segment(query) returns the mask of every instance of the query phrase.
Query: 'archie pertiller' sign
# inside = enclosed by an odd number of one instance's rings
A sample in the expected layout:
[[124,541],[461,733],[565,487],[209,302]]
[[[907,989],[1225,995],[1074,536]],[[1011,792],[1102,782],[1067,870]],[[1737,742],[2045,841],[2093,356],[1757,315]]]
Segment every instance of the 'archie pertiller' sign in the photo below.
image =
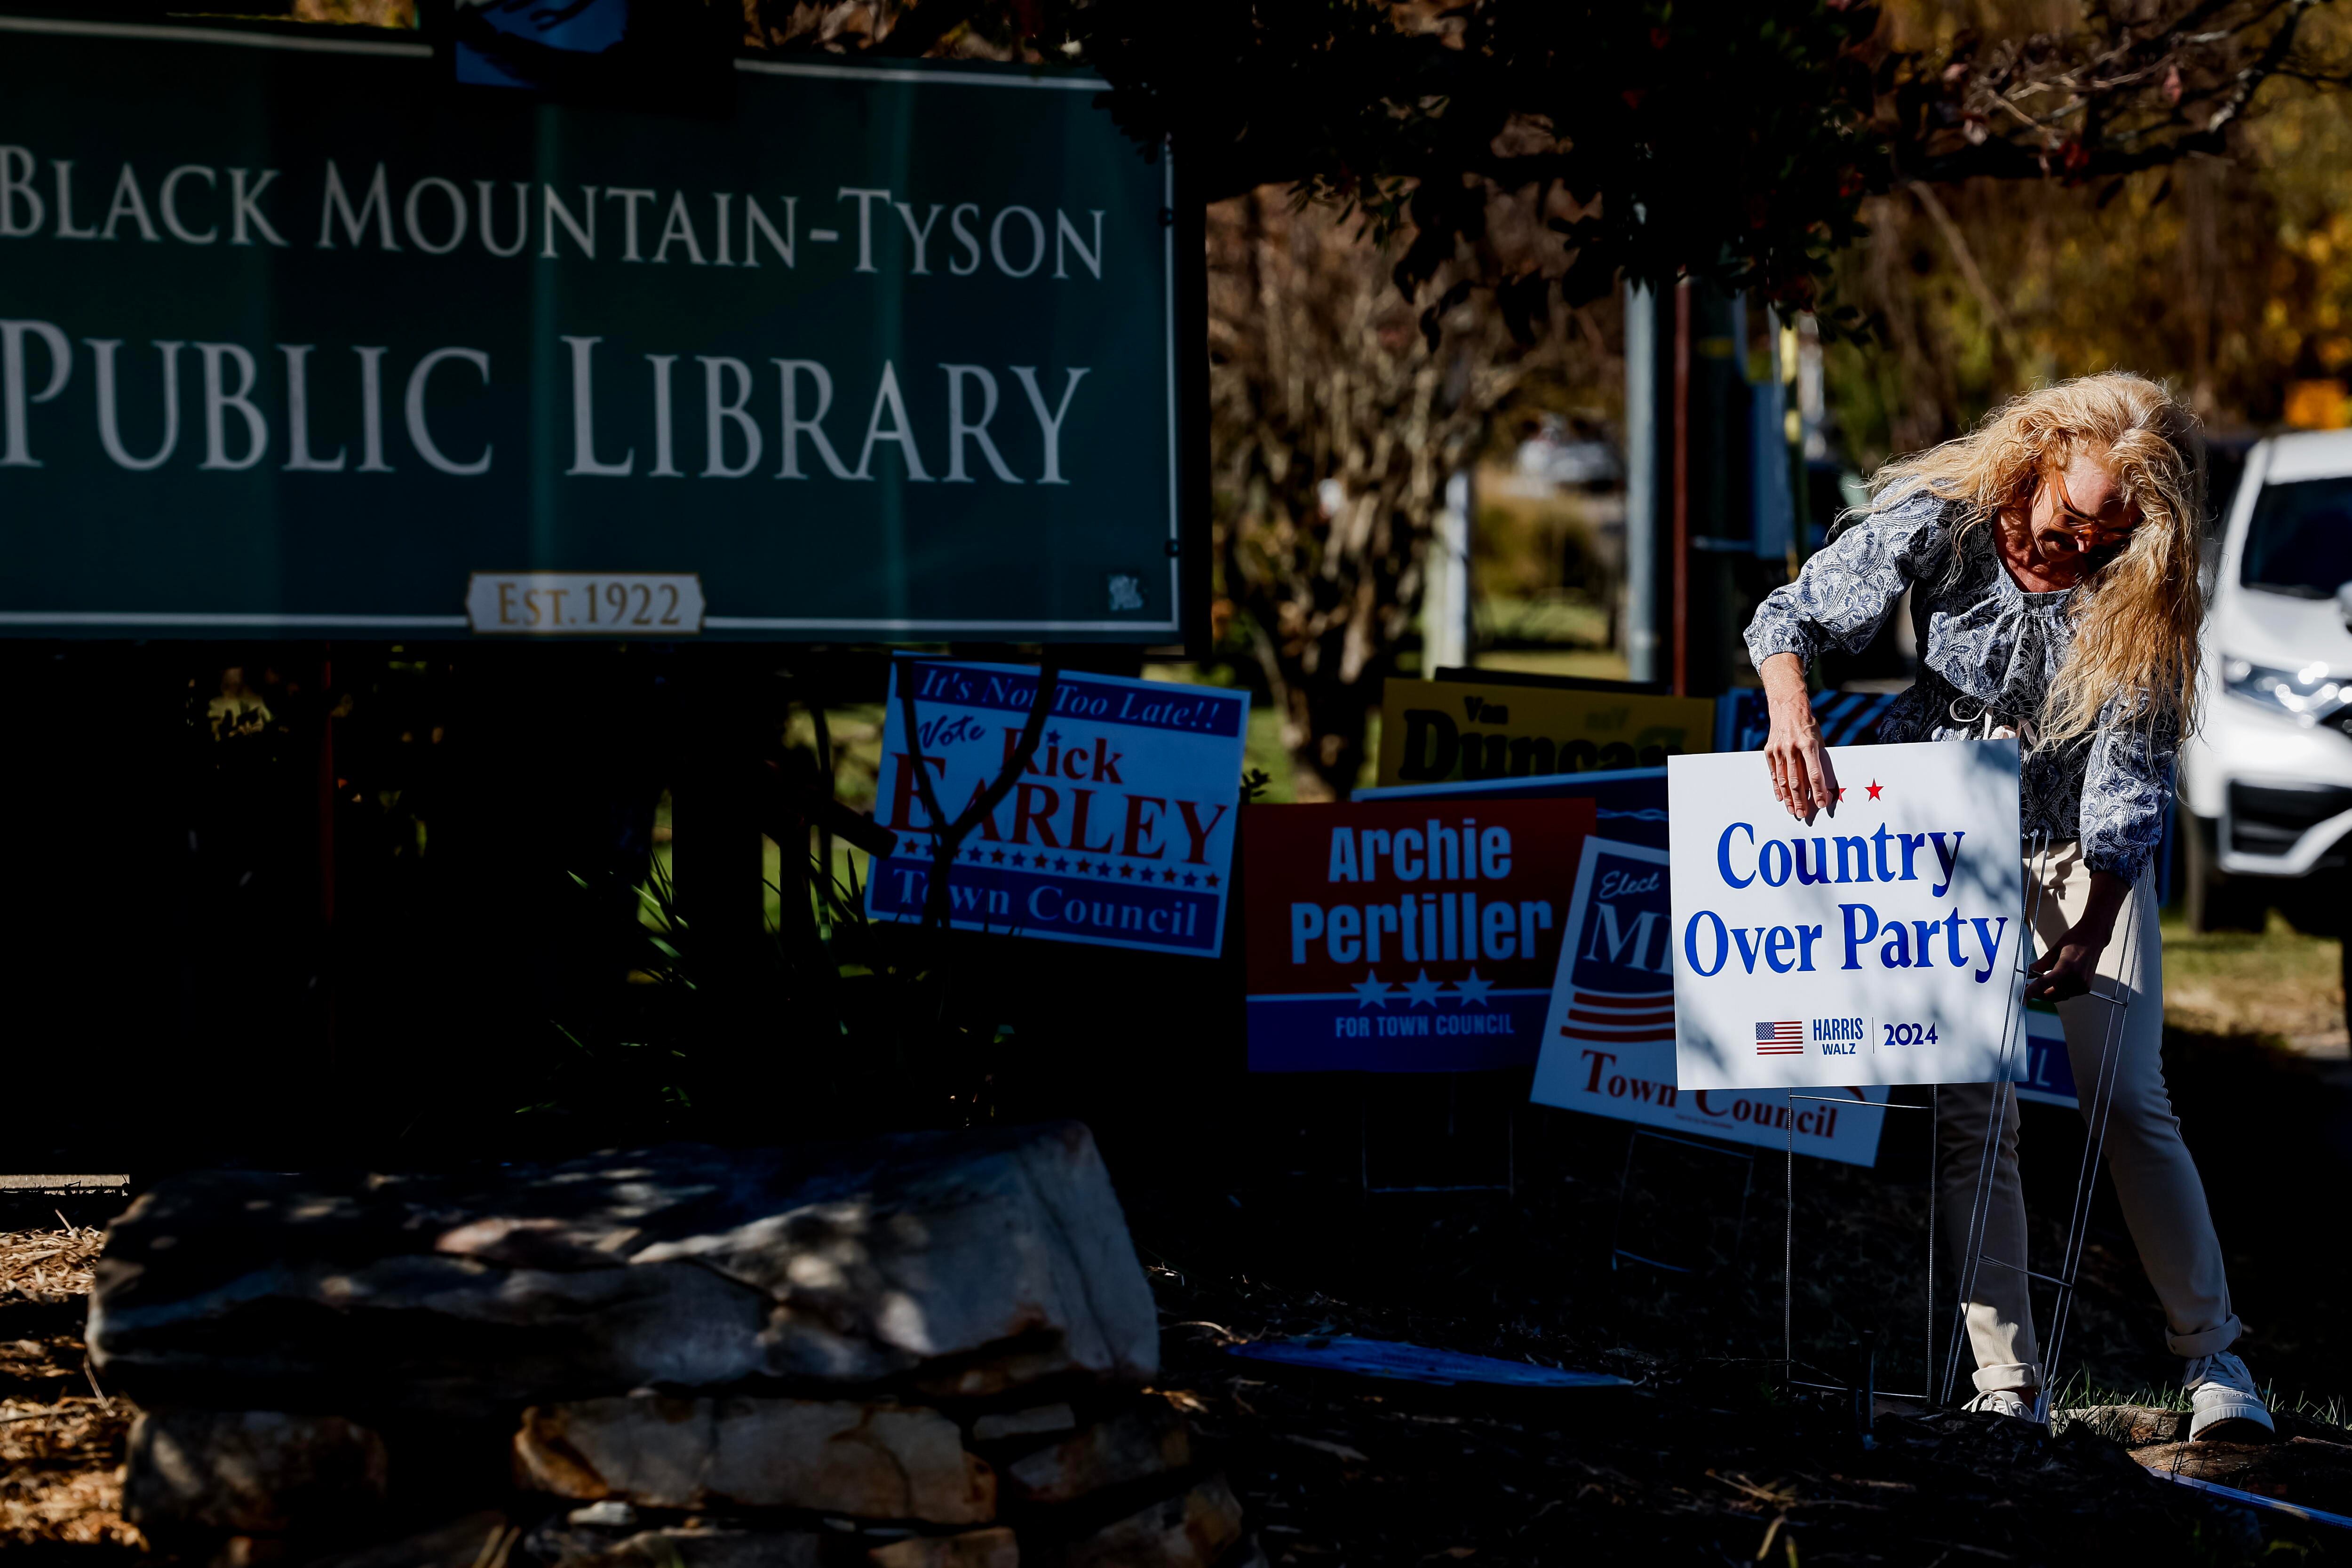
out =
[[[1018,782],[962,838],[949,880],[956,928],[1211,957],[1221,952],[1248,708],[1247,693],[1088,674],[1060,677],[1039,744]],[[877,788],[878,821],[902,835],[897,852],[869,868],[867,910],[874,919],[921,920],[933,864],[932,824],[911,768],[900,683],[912,683],[919,744],[940,810],[957,817],[990,787],[1014,755],[1040,679],[1036,668],[907,658],[895,662]]]
[[1562,919],[1580,847],[1594,820],[1591,800],[1455,801],[1260,807],[1251,811],[1244,875],[1250,1063],[1254,1071],[1456,1071],[1520,1066],[1534,1061],[1561,939]]
[[1685,1089],[1990,1081],[1998,1074],[2004,1027],[2017,1005],[2022,899],[2017,742],[1992,740],[1829,749],[1840,795],[1832,810],[1802,824],[1777,803],[1765,758],[1750,752],[1675,758],[1668,763],[1672,932],[1679,1086]]

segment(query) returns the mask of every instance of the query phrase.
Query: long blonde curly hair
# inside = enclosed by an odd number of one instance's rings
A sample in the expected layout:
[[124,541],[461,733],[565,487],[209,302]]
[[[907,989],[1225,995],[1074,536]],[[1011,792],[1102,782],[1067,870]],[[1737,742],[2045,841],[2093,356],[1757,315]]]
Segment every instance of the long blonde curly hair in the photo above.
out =
[[2088,454],[2110,471],[2139,519],[2118,553],[2083,580],[2068,603],[2073,642],[2044,699],[2037,749],[2061,746],[2096,731],[2105,713],[2138,727],[2164,726],[2184,734],[2194,725],[2203,605],[2199,566],[2203,512],[2202,472],[2196,450],[2197,417],[2166,388],[2135,374],[2113,372],[2079,377],[2016,396],[1993,410],[1968,435],[1882,466],[1870,482],[1874,509],[1922,491],[1959,506],[1953,541],[1955,566],[1969,535],[2006,510],[2029,507],[2040,483],[2054,481],[2078,454]]

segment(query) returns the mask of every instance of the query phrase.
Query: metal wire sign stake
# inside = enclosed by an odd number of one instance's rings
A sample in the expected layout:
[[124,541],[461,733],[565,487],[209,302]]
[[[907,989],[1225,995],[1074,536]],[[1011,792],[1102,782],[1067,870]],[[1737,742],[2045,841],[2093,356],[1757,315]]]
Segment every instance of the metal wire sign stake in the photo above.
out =
[[[2005,1031],[2001,1068],[1989,1107],[1943,1393],[1948,1404],[1958,1383],[1961,1352],[1967,1338],[1967,1316],[1980,1266],[1989,1265],[2018,1272],[2055,1288],[2051,1340],[2044,1355],[2033,1414],[2035,1420],[2047,1423],[2054,1370],[2062,1354],[2089,1227],[2092,1200],[2122,1062],[2119,1049],[2133,998],[2129,983],[2138,953],[2140,900],[2148,889],[2135,883],[2123,908],[2126,924],[2116,978],[2104,994],[2095,973],[2088,994],[2108,1006],[2091,1098],[2084,1110],[2088,1130],[2057,1274],[2045,1274],[1991,1256],[1984,1250],[1984,1236],[2000,1132],[2016,1102],[2010,1058],[2014,1045]],[[2037,874],[2027,931],[2034,930],[2047,878]],[[2050,843],[2047,834],[2037,834],[2033,865],[2044,868]],[[2022,1018],[2022,986],[2018,987],[2015,1014]],[[2025,944],[2021,942],[2019,965],[2023,969]]]
[[[1843,1393],[1857,1393],[1853,1385],[1799,1379],[1793,1343],[1793,1242],[1794,1101],[1814,1100],[1833,1104],[1851,1104],[1849,1099],[1790,1092],[1785,1097],[1789,1103],[1784,1234],[1784,1363],[1788,1385]],[[1925,1407],[1933,1405],[1934,1268],[1936,1207],[1936,1145],[1931,1131],[1929,1145],[1927,1281],[1923,1295],[1926,1379],[1927,1384],[1918,1394],[1887,1392],[1884,1398],[1918,1400]],[[1872,1403],[1879,1395],[1875,1387],[1874,1350],[1864,1373],[1860,1416],[1865,1447],[1874,1446],[1868,1433]],[[1923,1106],[1889,1102],[1881,1109],[1937,1111],[1935,1102]]]
[[[1981,1256],[1982,1237],[1991,1170],[1994,1130],[2000,1126],[2003,1109],[2013,1101],[2014,1063],[2024,1031],[2023,984],[2027,964],[2025,942],[2021,939],[2002,1020],[1999,1062],[1993,1084],[1992,1108],[1969,1226],[1959,1304],[1960,1320],[1952,1342],[1940,1402],[1949,1404],[1965,1331],[1965,1313],[1975,1285],[1977,1261],[1997,1261]],[[1783,1277],[1784,1375],[1788,1385],[1841,1393],[1857,1392],[1851,1384],[1801,1379],[1793,1341],[1794,1102],[1798,1100],[1843,1100],[1791,1091],[1788,1095]],[[1934,1385],[1934,1281],[1940,1141],[1931,1129],[1927,1188],[1927,1285],[1922,1296],[1927,1384],[1919,1394],[1885,1393],[1884,1398],[1917,1400],[1927,1409],[1939,1404]],[[1927,1106],[1887,1104],[1885,1110],[1930,1110],[1939,1126],[1941,1087],[1937,1085]],[[2046,831],[2032,835],[2032,864],[2045,861],[2050,840]],[[2070,1228],[2066,1271],[2070,1282],[2082,1243]],[[2043,880],[2038,877],[2024,929],[2032,931]],[[1876,1398],[1874,1361],[1864,1372],[1864,1398]],[[2081,1200],[2088,1183],[2077,1184],[2078,1226],[2087,1224],[2088,1205]],[[1864,1445],[1869,1446],[1870,1407],[1860,1410]]]

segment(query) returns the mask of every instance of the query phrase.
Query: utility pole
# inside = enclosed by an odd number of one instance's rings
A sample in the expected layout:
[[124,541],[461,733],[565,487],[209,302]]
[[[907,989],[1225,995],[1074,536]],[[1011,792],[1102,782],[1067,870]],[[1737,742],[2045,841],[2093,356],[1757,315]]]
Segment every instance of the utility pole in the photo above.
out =
[[1677,696],[1690,694],[1690,620],[1691,574],[1690,488],[1692,476],[1691,420],[1692,285],[1686,278],[1677,284],[1675,295],[1672,420],[1674,436],[1672,460],[1672,691]]
[[1468,667],[1473,651],[1470,537],[1475,491],[1471,472],[1465,468],[1449,477],[1429,548],[1423,611],[1423,674],[1425,679],[1439,668]]
[[[1747,381],[1745,301],[1709,284],[1685,279],[1671,294],[1629,286],[1625,304],[1627,506],[1625,639],[1631,679],[1665,684],[1677,693],[1709,697],[1727,689],[1738,663],[1740,607],[1752,594],[1759,540],[1754,487],[1758,446],[1754,390]],[[1787,556],[1776,526],[1770,542],[1776,560]]]
[[1650,289],[1628,282],[1624,296],[1624,469],[1626,477],[1622,633],[1630,679],[1637,682],[1656,681],[1659,647],[1657,616],[1659,557],[1656,534],[1657,425],[1655,295]]

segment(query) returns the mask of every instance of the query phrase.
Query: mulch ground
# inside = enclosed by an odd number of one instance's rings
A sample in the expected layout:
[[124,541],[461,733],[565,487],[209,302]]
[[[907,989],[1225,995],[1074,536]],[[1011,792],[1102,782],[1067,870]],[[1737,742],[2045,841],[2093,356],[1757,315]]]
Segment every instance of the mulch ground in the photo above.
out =
[[[2119,1561],[2128,1553],[2189,1562],[2352,1561],[2352,1534],[2226,1504],[2151,1476],[2151,1465],[2326,1509],[2352,1511],[2352,1432],[2284,1419],[2281,1444],[2243,1451],[2210,1445],[2128,1452],[2080,1423],[2055,1438],[2019,1423],[1885,1403],[1865,1443],[1851,1397],[1790,1389],[1782,1363],[1783,1163],[1645,1143],[1628,1173],[1626,1127],[1521,1107],[1507,1193],[1365,1194],[1367,1168],[1405,1174],[1400,1150],[1502,1124],[1509,1085],[1487,1106],[1405,1084],[1402,1110],[1306,1080],[1255,1087],[1249,1107],[1189,1161],[1112,1163],[1163,1312],[1164,1390],[1191,1412],[1208,1452],[1227,1468],[1269,1560],[1280,1568],[1584,1562],[1962,1564]],[[2175,1036],[2167,1066],[2220,1220],[2254,1370],[2289,1392],[2352,1393],[2352,1343],[2337,1331],[2352,1279],[2340,1251],[2317,1231],[2352,1168],[2352,1103],[2254,1044]],[[0,1246],[0,1547],[104,1568],[147,1560],[121,1515],[117,1468],[131,1410],[89,1382],[80,1336],[97,1215],[70,1225],[1,1215]],[[1827,1382],[1856,1370],[1874,1343],[1882,1391],[1919,1390],[1928,1380],[1924,1118],[1894,1116],[1877,1170],[1801,1163],[1793,1186],[1799,1355]],[[1228,1354],[1243,1340],[1340,1332],[1618,1374],[1636,1386],[1605,1393],[1444,1389],[1288,1370]],[[2178,1377],[2152,1298],[2109,1198],[2096,1211],[2067,1359],[2111,1387]],[[2038,1256],[2054,1256],[2081,1143],[2070,1113],[2027,1107],[2026,1172]]]
[[[2248,1457],[2207,1445],[2133,1454],[2081,1425],[2053,1438],[2019,1423],[1885,1402],[1865,1448],[1851,1396],[1790,1389],[1781,1366],[1785,1162],[1776,1152],[1742,1173],[1737,1159],[1643,1144],[1627,1174],[1628,1128],[1545,1111],[1518,1112],[1515,1194],[1363,1192],[1366,1131],[1374,1164],[1414,1139],[1412,1108],[1326,1104],[1330,1085],[1301,1083],[1287,1102],[1271,1095],[1248,1139],[1211,1167],[1127,1189],[1131,1220],[1163,1304],[1168,1384],[1192,1397],[1280,1568],[1386,1563],[1615,1562],[2083,1563],[2144,1552],[2199,1562],[2352,1561],[2352,1533],[2217,1502],[2149,1474],[2155,1465],[2333,1511],[2352,1511],[2352,1433],[2282,1416],[2282,1443]],[[2314,1226],[2352,1167],[2352,1104],[2296,1063],[2250,1042],[2174,1036],[2166,1065],[2230,1255],[2249,1363],[2290,1395],[2352,1393],[2352,1347],[2338,1331],[2347,1283],[2342,1249]],[[1845,1382],[1874,1343],[1879,1389],[1922,1392],[1950,1306],[1925,1316],[1926,1116],[1892,1117],[1877,1170],[1800,1162],[1794,1183],[1792,1335],[1813,1379]],[[1225,1353],[1239,1340],[1343,1333],[1617,1374],[1640,1384],[1632,1394],[1499,1394],[1298,1374]],[[2154,1299],[2109,1193],[2096,1205],[2063,1366],[2113,1388],[2179,1380]],[[2056,1257],[2083,1142],[2073,1111],[2027,1106],[2024,1162],[2035,1256]],[[1480,1110],[1415,1089],[1427,1143],[1477,1122]],[[1674,1264],[1685,1273],[1628,1262],[1620,1251]]]
[[94,1549],[80,1555],[127,1554],[141,1545],[139,1534],[121,1521],[118,1470],[132,1410],[121,1399],[104,1398],[86,1370],[82,1335],[92,1264],[101,1248],[102,1229],[69,1224],[59,1215],[49,1227],[0,1232],[0,1545],[18,1550],[37,1545]]

